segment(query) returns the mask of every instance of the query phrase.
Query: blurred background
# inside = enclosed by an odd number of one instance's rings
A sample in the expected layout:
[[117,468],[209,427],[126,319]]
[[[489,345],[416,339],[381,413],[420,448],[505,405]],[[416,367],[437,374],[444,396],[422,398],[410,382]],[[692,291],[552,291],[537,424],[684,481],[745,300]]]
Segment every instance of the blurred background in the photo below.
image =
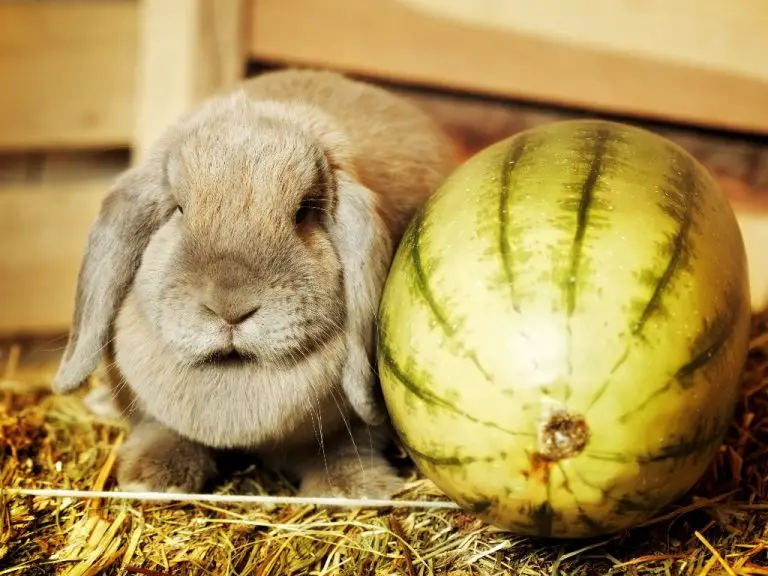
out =
[[768,4],[760,0],[362,0],[0,0],[0,337],[11,344],[0,350],[0,358],[28,353],[19,343],[45,336],[46,350],[60,351],[70,320],[76,276],[86,235],[110,180],[140,157],[157,134],[179,114],[203,98],[242,79],[276,67],[299,66],[330,68],[385,85],[412,98],[443,123],[464,156],[530,126],[577,116],[609,117],[650,127],[682,144],[707,166],[723,185],[739,217],[749,252],[754,307],[764,307],[768,297],[768,151]]

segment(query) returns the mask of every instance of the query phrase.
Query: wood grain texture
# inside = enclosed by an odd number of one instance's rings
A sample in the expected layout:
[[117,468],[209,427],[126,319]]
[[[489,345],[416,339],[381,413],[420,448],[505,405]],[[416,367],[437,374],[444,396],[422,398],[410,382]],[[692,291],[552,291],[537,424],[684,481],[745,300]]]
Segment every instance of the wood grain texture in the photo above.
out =
[[764,58],[768,51],[768,37],[764,32],[768,24],[768,13],[763,0],[736,0],[702,4],[701,0],[560,0],[483,0],[479,2],[468,2],[464,0],[394,0],[425,14],[466,24],[536,36],[576,46],[580,45],[618,53],[634,55],[664,62],[675,62],[700,68],[731,73],[764,81],[768,79],[768,67]]
[[77,272],[90,225],[98,211],[107,182],[93,181],[62,184],[62,183],[33,186],[10,186],[0,190],[0,303],[0,333],[52,332],[65,330],[69,324],[73,308]]
[[131,140],[136,42],[136,2],[132,0],[111,0],[107,2],[76,0],[49,2],[33,2],[13,0],[0,2],[0,97],[0,149],[74,148],[126,146]]
[[[766,10],[753,13],[755,25],[739,32],[745,36],[731,35],[731,45],[745,48],[722,53],[730,65],[707,66],[684,58],[665,58],[622,48],[615,40],[601,46],[589,41],[593,28],[580,30],[578,41],[568,40],[546,30],[531,31],[488,25],[444,14],[432,3],[432,12],[393,0],[324,0],[259,0],[253,4],[250,52],[254,58],[312,66],[325,66],[386,79],[578,107],[590,110],[745,131],[768,133],[768,68],[768,60],[758,60],[756,72],[745,74],[739,62],[739,53],[746,52],[762,29],[758,24]],[[711,27],[713,16],[702,10],[691,13],[685,25],[693,29]],[[606,18],[596,18],[594,26],[611,26]],[[664,23],[664,12],[656,10],[655,22]],[[668,40],[649,35],[653,42],[664,44]],[[476,8],[489,10],[487,1]],[[489,12],[501,22],[501,15]]]

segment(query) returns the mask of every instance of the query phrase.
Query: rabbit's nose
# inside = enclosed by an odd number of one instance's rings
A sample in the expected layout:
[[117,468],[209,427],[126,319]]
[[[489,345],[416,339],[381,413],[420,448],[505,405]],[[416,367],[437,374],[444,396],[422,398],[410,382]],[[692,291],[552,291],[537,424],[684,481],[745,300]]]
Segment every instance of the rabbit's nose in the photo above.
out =
[[226,321],[230,325],[235,326],[254,316],[260,309],[260,304],[244,303],[240,305],[236,305],[230,302],[221,302],[211,299],[202,302],[203,309],[208,313],[212,313]]

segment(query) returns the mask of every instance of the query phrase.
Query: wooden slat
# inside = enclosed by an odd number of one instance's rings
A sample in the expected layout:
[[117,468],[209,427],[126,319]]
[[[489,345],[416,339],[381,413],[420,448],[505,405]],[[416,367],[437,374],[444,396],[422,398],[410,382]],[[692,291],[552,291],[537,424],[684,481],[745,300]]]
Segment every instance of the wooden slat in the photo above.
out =
[[[753,0],[739,0],[720,4],[720,10],[667,10],[663,5],[632,2],[612,2],[613,9],[604,14],[592,8],[600,2],[549,0],[543,4],[522,0],[506,1],[506,10],[493,10],[494,2],[469,3],[405,0],[258,0],[253,5],[250,51],[254,58],[305,65],[326,66],[383,78],[580,107],[593,110],[730,129],[768,133],[768,38],[765,34],[767,10]],[[643,25],[615,32],[612,18],[623,11],[625,22],[632,10],[645,10]],[[546,17],[559,8],[576,22],[568,28],[546,27]],[[686,33],[670,39],[674,25],[685,26]],[[738,29],[724,25],[722,13],[732,15],[728,23],[739,23]],[[585,9],[590,17],[575,17]],[[474,10],[472,19],[461,12]],[[637,48],[644,34],[644,50]]]
[[137,83],[133,156],[134,161],[141,160],[147,149],[165,127],[193,105],[217,91],[241,79],[245,72],[247,49],[246,37],[249,21],[246,10],[250,7],[248,0],[140,0],[139,23],[139,75]]
[[735,211],[744,240],[748,261],[750,280],[751,303],[754,311],[763,311],[768,310],[768,257],[766,257],[766,246],[768,246],[768,210],[760,212],[736,204]]
[[484,0],[480,3],[463,0],[393,0],[436,17],[445,18],[469,25],[519,32],[572,44],[587,45],[613,52],[630,53],[661,61],[683,62],[697,67],[733,73],[762,80],[768,79],[768,67],[764,56],[768,51],[768,36],[764,33],[768,20],[764,0],[734,0],[727,2],[708,2],[704,11],[702,0],[555,0]]
[[69,326],[73,307],[76,279],[83,248],[91,222],[98,212],[102,195],[107,188],[107,182],[93,181],[65,184],[58,183],[34,187],[24,186],[3,188],[0,192],[0,333],[30,332],[52,332],[64,330]]
[[132,114],[136,41],[136,2],[132,0],[69,0],[40,2],[18,1],[0,1],[0,149],[91,147],[120,146],[129,144],[132,131]]

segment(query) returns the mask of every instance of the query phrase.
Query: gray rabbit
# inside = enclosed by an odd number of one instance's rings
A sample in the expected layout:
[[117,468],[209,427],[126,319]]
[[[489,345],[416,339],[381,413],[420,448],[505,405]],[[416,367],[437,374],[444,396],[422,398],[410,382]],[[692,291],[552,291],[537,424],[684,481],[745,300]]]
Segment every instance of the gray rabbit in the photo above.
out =
[[381,290],[396,247],[413,213],[456,165],[448,139],[419,108],[381,88],[331,72],[287,70],[262,74],[199,105],[167,129],[142,163],[125,171],[109,190],[90,234],[78,280],[73,322],[68,345],[53,386],[57,393],[68,393],[80,385],[104,358],[110,369],[112,391],[131,422],[131,433],[119,454],[117,478],[122,490],[197,492],[217,474],[216,449],[245,449],[299,477],[301,494],[384,498],[402,484],[381,451],[391,433],[372,368],[375,319]]

